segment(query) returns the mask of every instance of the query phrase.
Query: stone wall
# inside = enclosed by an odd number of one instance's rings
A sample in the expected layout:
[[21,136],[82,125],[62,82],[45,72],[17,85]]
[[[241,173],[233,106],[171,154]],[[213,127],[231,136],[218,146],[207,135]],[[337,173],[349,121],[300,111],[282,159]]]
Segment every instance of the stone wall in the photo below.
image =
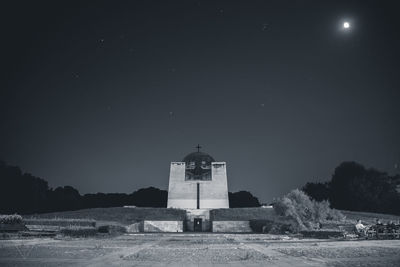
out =
[[218,209],[214,209],[210,211],[210,220],[215,221],[230,221],[230,220],[234,221],[267,220],[273,220],[278,216],[273,208],[263,208],[255,207],[253,208],[240,208]]
[[183,221],[149,221],[145,220],[143,223],[144,232],[183,232]]
[[213,221],[212,224],[212,231],[215,232],[237,232],[235,233],[244,232],[252,232],[249,221]]
[[127,233],[132,233],[143,232],[143,221],[139,222],[137,222],[129,225],[127,226],[126,227]]

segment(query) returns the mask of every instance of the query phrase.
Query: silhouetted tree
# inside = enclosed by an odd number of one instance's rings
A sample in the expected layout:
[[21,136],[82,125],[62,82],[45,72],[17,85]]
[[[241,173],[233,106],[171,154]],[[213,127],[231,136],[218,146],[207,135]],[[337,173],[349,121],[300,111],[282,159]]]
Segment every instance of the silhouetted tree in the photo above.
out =
[[386,173],[378,171],[374,169],[367,169],[363,166],[355,162],[344,162],[335,169],[330,185],[330,200],[333,207],[340,209],[345,209],[359,211],[386,212],[399,212],[398,205],[399,197],[395,186],[390,182],[390,178]]
[[135,205],[139,207],[167,207],[168,192],[165,190],[161,190],[157,188],[151,187],[147,187],[149,188],[140,189],[132,193],[131,197],[133,205]]
[[229,191],[228,197],[229,195],[229,206],[230,208],[249,207],[259,207],[260,205],[258,198],[257,198],[247,191],[241,191],[237,192],[234,193],[230,192]]
[[123,193],[107,193],[109,194],[102,193],[98,193],[96,194],[86,194],[82,197],[83,205],[84,208],[113,207],[120,207],[126,205],[133,205],[131,195],[130,195]]
[[397,174],[391,177],[390,178],[390,182],[393,186],[394,187],[395,187],[397,192],[400,194],[400,174]]
[[397,189],[400,180],[398,176],[391,177],[387,173],[379,171],[373,168],[367,169],[361,164],[354,162],[342,162],[335,170],[330,182],[322,184],[320,183],[307,183],[303,189],[303,191],[316,200],[329,200],[333,208],[346,210],[375,212],[400,214],[400,196]]
[[[112,193],[106,194],[102,193],[81,195],[76,189],[70,186],[58,187],[55,189],[49,189],[47,181],[27,173],[23,174],[19,167],[9,166],[0,160],[0,213],[7,214],[15,213],[26,214],[59,211],[75,210],[86,208],[109,207],[118,207],[126,205],[134,205],[140,207],[167,207],[168,192],[154,187],[140,189],[130,194],[118,193]],[[244,191],[229,194],[230,207],[256,207],[260,206],[258,199],[248,192]]]
[[82,203],[81,196],[78,191],[74,188],[70,186],[65,186],[63,187],[57,187],[54,191],[50,191],[49,194],[49,200],[51,204],[51,206],[50,207],[52,211],[61,211],[74,210],[81,209],[82,207]]
[[17,167],[7,165],[3,162],[0,162],[0,213],[11,213],[16,212],[23,213],[42,212],[46,211],[48,185],[46,181],[27,173],[23,174],[19,168]]
[[328,200],[329,198],[329,183],[307,183],[302,189],[308,196],[317,201]]

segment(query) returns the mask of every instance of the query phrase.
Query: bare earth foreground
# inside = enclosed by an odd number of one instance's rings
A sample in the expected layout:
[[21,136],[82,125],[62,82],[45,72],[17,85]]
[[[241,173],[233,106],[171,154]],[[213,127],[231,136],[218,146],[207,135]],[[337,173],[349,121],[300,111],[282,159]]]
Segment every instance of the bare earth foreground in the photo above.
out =
[[370,240],[352,241],[300,239],[283,236],[248,234],[185,234],[136,234],[102,238],[71,239],[43,238],[35,238],[19,240],[0,240],[0,266],[220,266],[224,265],[237,266],[394,266],[400,266],[400,240]]

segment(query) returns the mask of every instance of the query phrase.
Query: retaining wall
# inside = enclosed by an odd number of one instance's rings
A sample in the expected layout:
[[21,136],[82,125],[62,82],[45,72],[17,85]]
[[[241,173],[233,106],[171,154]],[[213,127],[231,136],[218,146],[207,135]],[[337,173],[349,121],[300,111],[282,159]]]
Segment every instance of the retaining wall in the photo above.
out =
[[244,232],[252,232],[249,221],[213,221],[212,224],[212,231],[215,232],[237,232],[235,233]]
[[144,224],[144,232],[183,232],[183,221],[146,221],[145,219]]

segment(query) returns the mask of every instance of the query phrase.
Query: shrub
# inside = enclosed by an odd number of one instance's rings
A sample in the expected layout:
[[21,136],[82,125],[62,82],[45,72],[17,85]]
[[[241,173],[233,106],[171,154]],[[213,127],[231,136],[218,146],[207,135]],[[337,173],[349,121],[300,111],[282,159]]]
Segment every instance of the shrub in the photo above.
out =
[[258,233],[262,233],[262,229],[268,222],[265,220],[250,220],[250,227],[253,232]]
[[22,222],[22,216],[21,216],[17,214],[12,214],[14,215],[0,215],[0,224],[21,224]]
[[284,234],[292,231],[292,223],[291,221],[283,220],[278,219],[280,218],[276,218],[273,220],[250,220],[250,228],[251,228],[253,232],[259,233],[280,234]]
[[116,235],[126,233],[127,231],[126,227],[122,225],[109,225],[109,233],[112,234],[118,234]]
[[108,233],[110,232],[110,228],[109,225],[103,225],[98,227],[98,232],[101,233]]
[[329,221],[341,221],[346,217],[338,210],[330,208],[330,204],[329,201],[325,200],[320,202],[314,201],[315,212],[316,216],[315,214],[316,219],[320,222]]
[[292,231],[295,232],[314,229],[319,228],[320,223],[324,222],[328,220],[342,220],[344,217],[339,211],[331,209],[328,201],[317,202],[311,199],[302,191],[295,189],[286,195],[278,199],[273,207],[278,215],[283,216],[296,222],[292,226]]
[[99,233],[115,235],[118,235],[126,233],[127,231],[126,227],[123,225],[115,224],[112,224],[108,225],[102,225],[97,228],[97,230]]
[[93,236],[97,234],[97,229],[93,227],[79,226],[67,226],[69,227],[62,228],[60,232],[64,235],[66,236],[77,237],[84,237]]
[[[259,233],[263,232],[263,227],[271,224],[270,223],[270,222],[266,220],[250,220],[250,228],[251,228],[253,232]],[[268,230],[269,232],[269,229]]]

